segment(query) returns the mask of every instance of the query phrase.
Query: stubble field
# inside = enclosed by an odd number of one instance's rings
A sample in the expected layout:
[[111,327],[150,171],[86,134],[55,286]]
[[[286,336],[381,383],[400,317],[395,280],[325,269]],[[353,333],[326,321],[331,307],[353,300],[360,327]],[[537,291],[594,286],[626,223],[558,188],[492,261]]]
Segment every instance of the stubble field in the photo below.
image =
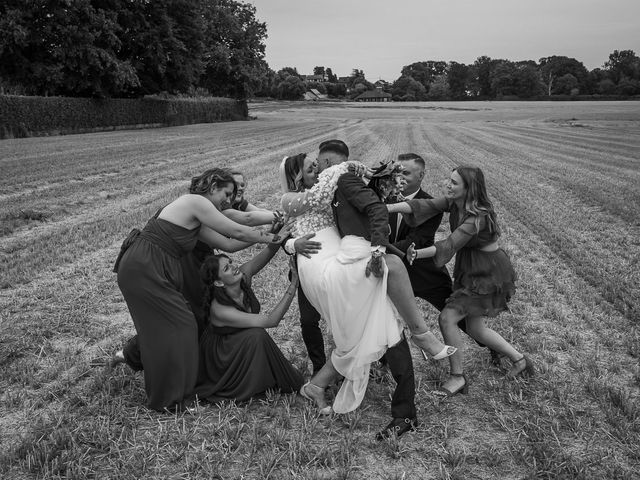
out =
[[[253,121],[0,141],[0,476],[4,478],[141,478],[404,479],[639,478],[640,462],[640,104],[636,102],[504,103],[391,104],[387,105],[251,103]],[[453,165],[470,164],[482,167],[504,231],[500,242],[510,254],[519,275],[518,289],[510,310],[492,322],[496,330],[535,360],[539,372],[533,379],[508,381],[490,363],[488,352],[467,340],[466,371],[470,379],[470,394],[443,401],[431,393],[447,375],[447,362],[427,363],[414,351],[420,431],[389,442],[376,443],[374,433],[389,421],[390,377],[371,383],[362,407],[350,415],[319,418],[300,396],[271,394],[249,404],[202,407],[197,415],[159,414],[145,410],[142,377],[122,366],[113,370],[100,365],[135,331],[111,270],[121,241],[133,226],[141,227],[157,208],[186,192],[190,177],[212,166],[232,166],[244,171],[249,181],[247,195],[253,203],[275,209],[279,199],[277,166],[284,155],[314,151],[322,140],[338,137],[348,142],[354,159],[370,164],[412,151],[428,159],[424,189],[437,196]],[[287,259],[281,252],[253,282],[265,310],[274,307],[287,285]],[[280,326],[270,331],[289,359],[303,370],[310,369],[300,334],[297,309],[292,307]],[[431,327],[437,331],[437,312],[420,300]],[[261,247],[252,247],[233,256],[241,262]]]

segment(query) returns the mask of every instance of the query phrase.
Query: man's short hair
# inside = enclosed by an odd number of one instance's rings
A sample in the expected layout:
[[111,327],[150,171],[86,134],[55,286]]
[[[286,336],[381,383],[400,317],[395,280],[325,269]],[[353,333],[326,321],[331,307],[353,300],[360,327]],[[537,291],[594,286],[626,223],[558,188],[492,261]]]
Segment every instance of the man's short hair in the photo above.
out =
[[333,139],[322,142],[319,146],[319,153],[328,152],[333,152],[344,156],[348,158],[349,156],[349,150],[346,144],[341,140],[336,139]]
[[413,161],[420,165],[422,169],[426,169],[426,164],[424,159],[421,156],[414,153],[406,153],[402,154],[398,154],[398,161]]

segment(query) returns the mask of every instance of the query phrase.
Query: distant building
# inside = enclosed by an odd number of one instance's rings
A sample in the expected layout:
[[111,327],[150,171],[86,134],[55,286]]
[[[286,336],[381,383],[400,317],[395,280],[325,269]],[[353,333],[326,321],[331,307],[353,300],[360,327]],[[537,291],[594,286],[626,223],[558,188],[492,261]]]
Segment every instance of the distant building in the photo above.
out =
[[324,76],[322,75],[302,75],[302,79],[306,81],[313,82],[324,82],[325,80]]
[[386,80],[378,79],[374,84],[374,85],[376,88],[384,90],[384,89],[389,87],[390,86],[389,82],[385,81]]
[[354,101],[361,102],[387,102],[391,101],[392,95],[379,89],[366,91],[354,98]]
[[343,83],[347,84],[350,82],[351,78],[352,77],[346,76],[341,76],[343,77],[338,77],[338,83]]
[[328,99],[327,95],[321,93],[316,89],[310,89],[309,91],[305,92],[304,96],[304,100],[314,101]]

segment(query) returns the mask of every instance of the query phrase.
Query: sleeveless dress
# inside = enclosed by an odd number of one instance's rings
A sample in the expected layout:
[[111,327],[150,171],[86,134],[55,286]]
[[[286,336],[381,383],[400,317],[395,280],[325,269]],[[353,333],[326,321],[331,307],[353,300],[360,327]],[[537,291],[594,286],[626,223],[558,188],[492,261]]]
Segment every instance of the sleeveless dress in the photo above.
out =
[[413,213],[403,216],[409,225],[415,226],[440,213],[449,212],[451,235],[444,240],[435,242],[436,252],[434,262],[436,266],[443,266],[455,255],[453,292],[446,302],[445,308],[454,308],[461,314],[467,316],[482,316],[495,317],[501,312],[508,309],[508,302],[515,292],[515,284],[517,277],[507,253],[501,247],[494,251],[484,251],[480,248],[496,242],[499,235],[490,229],[485,216],[476,217],[470,214],[460,219],[460,213],[455,203],[445,197],[433,199],[415,199],[408,201]]
[[[245,401],[268,390],[278,390],[283,393],[293,393],[299,391],[303,383],[303,377],[289,362],[264,328],[253,328],[219,327],[209,324],[200,340],[200,366],[195,394],[200,399],[215,403],[225,400]],[[260,304],[249,286],[245,290],[245,302],[244,306],[234,305],[237,309],[252,313],[260,313]]]
[[[215,253],[214,249],[206,243],[202,241],[198,241],[193,250],[185,255],[181,259],[181,263],[183,271],[183,287],[182,292],[190,307],[196,319],[198,326],[198,337],[201,337],[206,327],[206,312],[204,311],[202,303],[204,298],[205,288],[200,275],[200,269],[206,257]],[[241,202],[233,205],[229,208],[245,212],[249,202],[243,198]]]
[[397,313],[387,295],[387,269],[382,278],[365,276],[365,269],[371,255],[371,243],[362,237],[350,236],[341,237],[335,225],[331,205],[339,177],[348,171],[344,163],[325,170],[320,174],[318,183],[304,194],[284,194],[282,201],[282,207],[286,214],[296,217],[294,235],[299,236],[315,232],[313,240],[321,242],[321,250],[309,258],[297,255],[300,282],[308,299],[327,322],[336,346],[331,355],[332,364],[344,379],[334,401],[333,410],[338,413],[346,413],[356,409],[362,401],[368,384],[370,364],[383,356],[388,348],[401,341],[402,326],[398,319]]
[[149,408],[160,410],[181,407],[183,402],[190,399],[196,382],[198,362],[197,322],[181,291],[183,287],[183,275],[180,258],[195,247],[200,227],[189,230],[165,220],[153,217],[122,255],[117,272],[118,284],[126,302],[137,332],[136,342],[139,347],[139,362],[144,371],[144,379]]

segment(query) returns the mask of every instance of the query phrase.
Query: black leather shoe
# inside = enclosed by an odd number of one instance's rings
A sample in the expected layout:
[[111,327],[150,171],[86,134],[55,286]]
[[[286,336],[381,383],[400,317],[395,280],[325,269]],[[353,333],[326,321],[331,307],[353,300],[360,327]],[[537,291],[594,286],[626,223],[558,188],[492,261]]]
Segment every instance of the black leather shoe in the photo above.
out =
[[417,418],[393,418],[391,422],[381,431],[376,434],[376,440],[381,441],[395,435],[398,438],[408,431],[414,431],[419,425]]

